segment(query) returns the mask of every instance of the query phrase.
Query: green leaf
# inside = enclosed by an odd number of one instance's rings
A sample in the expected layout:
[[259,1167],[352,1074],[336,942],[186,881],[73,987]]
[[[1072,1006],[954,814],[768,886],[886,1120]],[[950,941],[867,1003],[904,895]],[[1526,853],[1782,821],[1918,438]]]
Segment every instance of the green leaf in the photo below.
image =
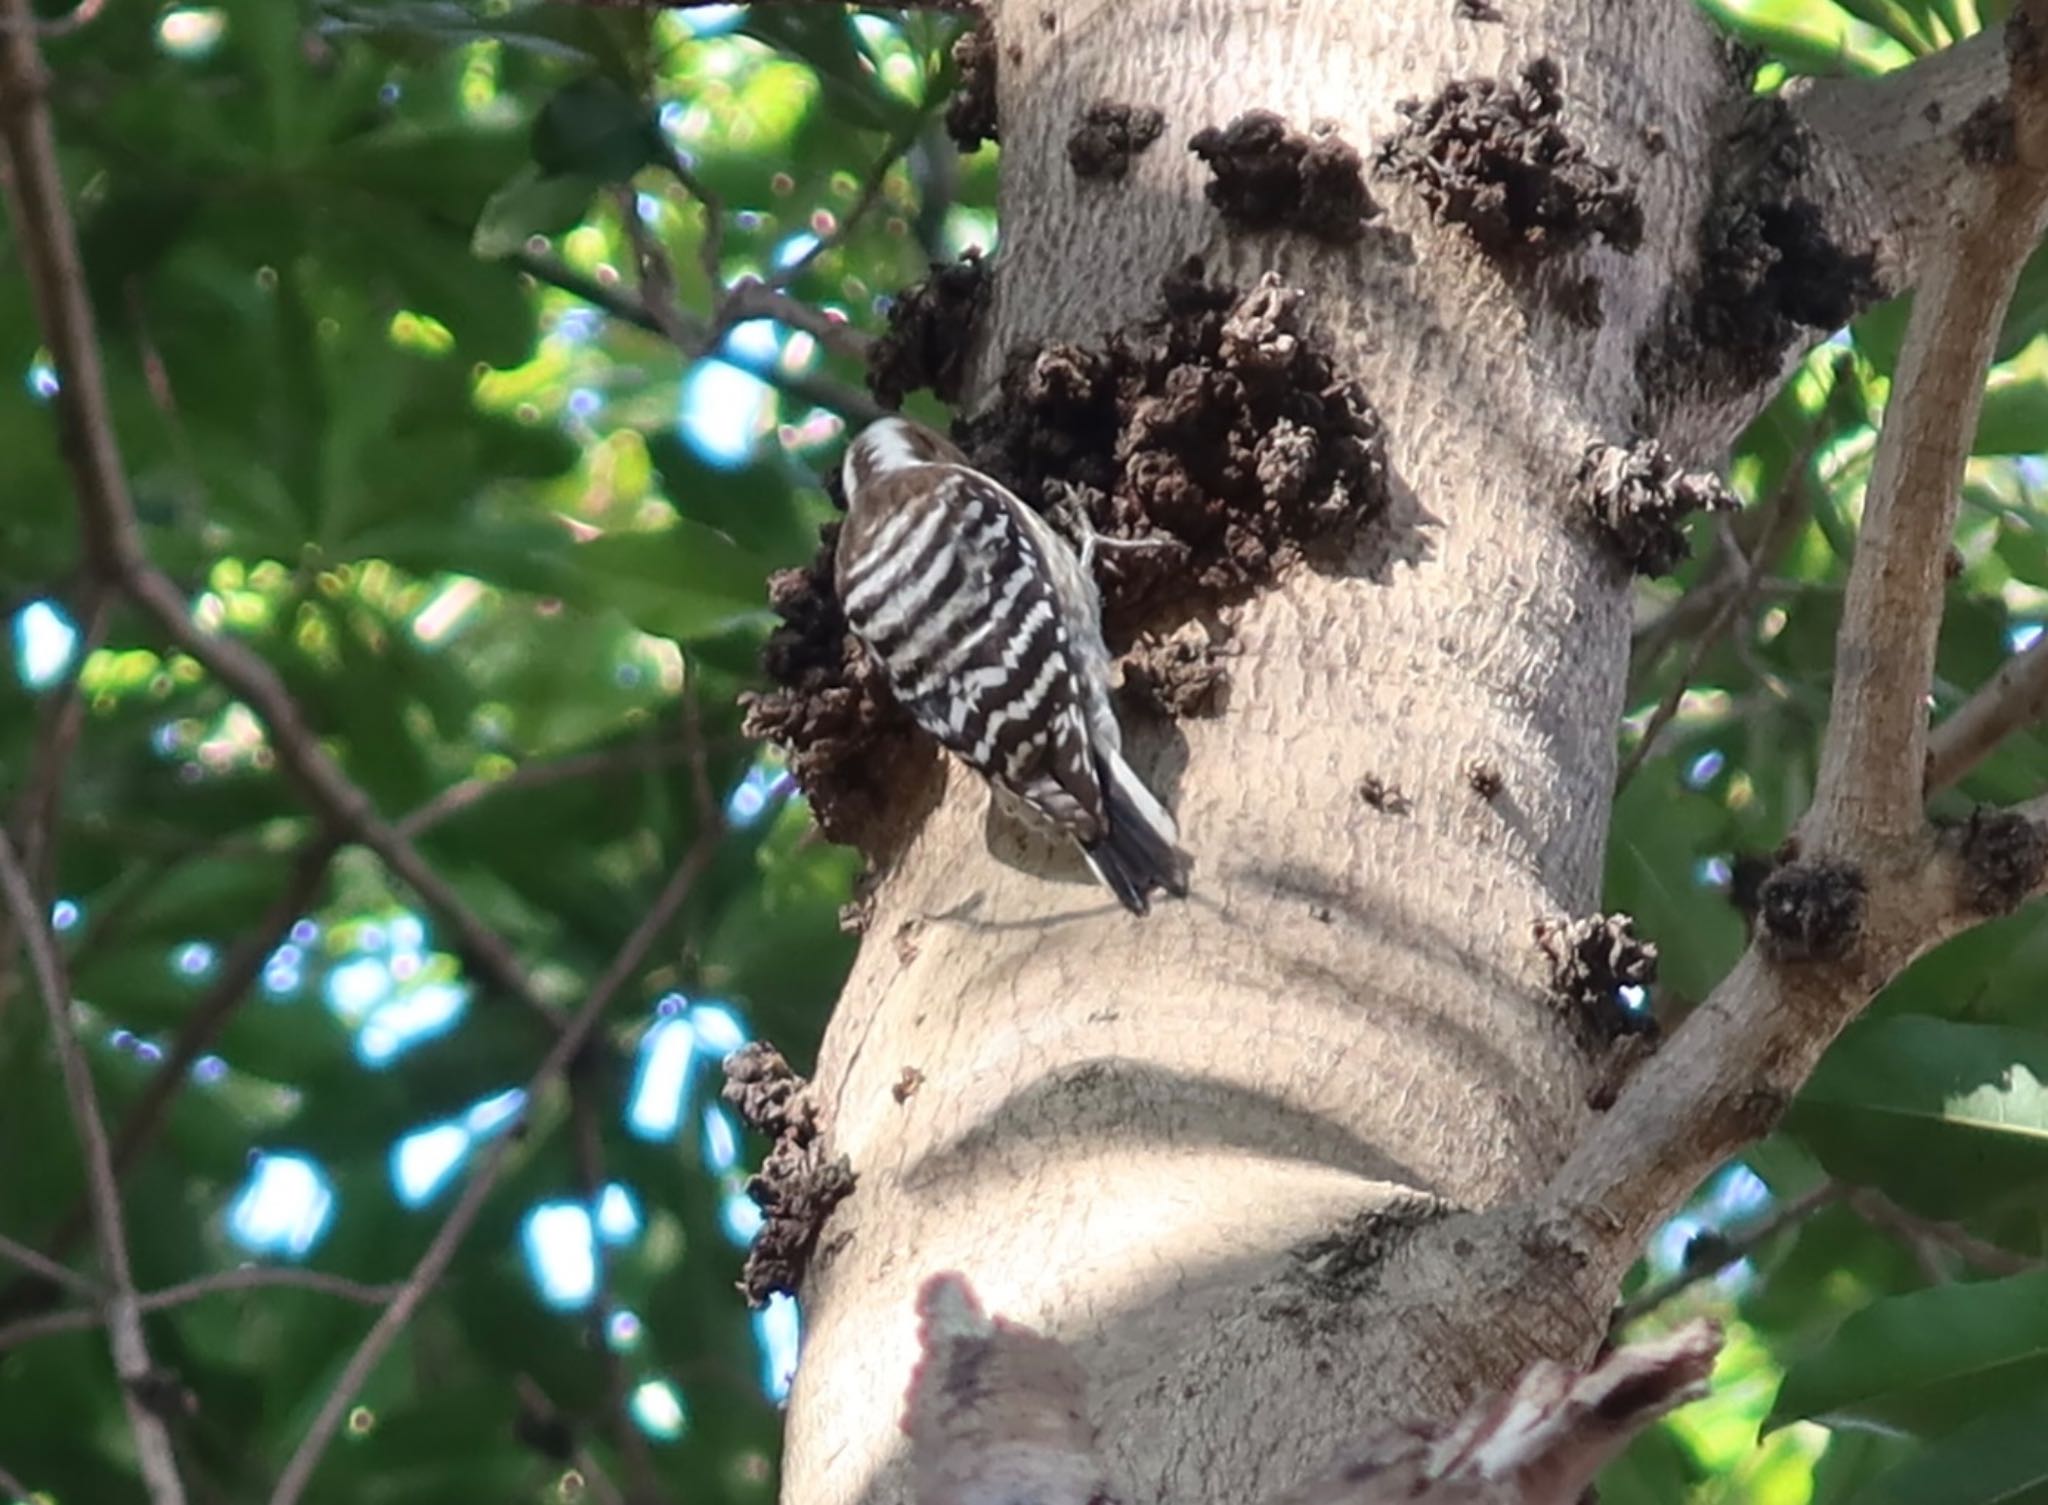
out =
[[751,8],[740,30],[803,61],[814,69],[835,114],[844,123],[882,132],[899,128],[915,111],[881,86],[849,14],[821,7],[786,7],[764,6]]
[[2028,1030],[1907,1015],[1859,1020],[1828,1053],[1788,1115],[1787,1127],[1813,1150],[1830,1172],[1852,1182],[1877,1186],[1915,1210],[1936,1217],[1956,1217],[1993,1198],[2009,1197],[2048,1177],[2048,1037]]
[[530,166],[521,170],[491,197],[482,210],[470,241],[473,254],[488,261],[506,258],[523,249],[532,235],[560,235],[580,223],[601,183],[597,178],[585,174],[547,175]]
[[2048,1395],[2036,1395],[1973,1422],[1933,1443],[1854,1497],[1854,1505],[2048,1505]]
[[536,119],[531,146],[534,163],[549,176],[583,175],[607,183],[627,182],[640,168],[660,161],[661,143],[657,124],[647,105],[607,78],[589,77],[567,84],[544,105]]
[[2032,254],[2022,270],[2011,301],[1995,353],[1995,360],[2003,362],[2017,354],[2038,335],[2048,328],[2048,241],[2044,241]]
[[761,560],[713,530],[683,519],[658,533],[613,533],[589,540],[573,550],[570,557],[578,604],[616,609],[643,631],[684,641],[720,633],[743,621],[766,620],[766,568]]
[[1978,1284],[1948,1284],[1877,1301],[1850,1317],[1821,1349],[1791,1365],[1765,1427],[1770,1428],[1803,1419],[1937,1437],[2048,1381],[2048,1269]]
[[2037,455],[2048,442],[2048,370],[2038,369],[2041,363],[2035,362],[2037,369],[2031,376],[2006,380],[1994,379],[1986,391],[1972,452],[1981,455]]

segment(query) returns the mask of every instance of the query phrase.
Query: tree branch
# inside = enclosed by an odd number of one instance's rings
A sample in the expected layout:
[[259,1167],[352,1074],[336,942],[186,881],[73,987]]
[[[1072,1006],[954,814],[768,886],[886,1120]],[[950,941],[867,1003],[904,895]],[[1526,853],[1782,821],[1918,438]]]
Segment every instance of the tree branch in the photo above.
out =
[[1957,845],[1940,840],[1924,818],[1925,712],[1943,596],[1943,559],[1995,342],[2016,277],[2048,218],[2048,0],[2023,0],[2007,28],[2011,77],[1997,82],[2014,124],[2012,161],[1953,168],[1954,237],[1946,255],[1928,259],[1877,447],[1838,637],[1834,698],[1814,801],[1795,837],[1798,860],[1768,879],[1758,941],[1583,1138],[1554,1179],[1548,1195],[1598,1249],[1633,1248],[1729,1153],[1767,1130],[1841,1028],[1917,954],[1987,916]]
[[1742,1228],[1716,1238],[1711,1258],[1695,1260],[1688,1251],[1683,1268],[1666,1280],[1648,1287],[1616,1309],[1610,1324],[1610,1334],[1616,1334],[1642,1317],[1668,1304],[1686,1291],[1759,1251],[1781,1232],[1800,1223],[1823,1208],[1843,1199],[1847,1189],[1829,1180]]
[[86,1299],[97,1301],[102,1297],[99,1289],[87,1278],[58,1261],[25,1244],[0,1233],[0,1254],[30,1272]]
[[180,589],[147,559],[116,438],[72,219],[63,192],[44,94],[48,80],[36,44],[28,0],[0,0],[0,17],[19,23],[0,35],[0,127],[11,164],[9,205],[40,321],[60,380],[56,402],[75,488],[88,562],[97,579],[127,594],[164,632],[250,708],[263,724],[280,762],[328,823],[376,853],[450,931],[469,963],[493,985],[559,1029],[560,1013],[535,994],[509,945],[485,925],[328,754],[274,670],[241,641],[199,628]]
[[31,972],[43,1002],[90,1188],[99,1255],[107,1287],[102,1306],[121,1399],[152,1505],[182,1505],[186,1497],[167,1428],[141,1397],[154,1375],[130,1263],[119,1195],[90,1067],[72,1024],[70,992],[57,944],[9,838],[0,830],[0,896],[29,955]]
[[1816,199],[1837,245],[1875,248],[1887,285],[1899,291],[1915,286],[1946,256],[1954,238],[1954,213],[1969,173],[1959,173],[1966,127],[1977,107],[2006,90],[2007,76],[2003,30],[1994,27],[1888,73],[1812,80],[1787,99],[1813,150]]
[[722,825],[703,827],[654,903],[558,1038],[528,1083],[521,1112],[487,1147],[457,1202],[392,1301],[351,1356],[290,1459],[270,1497],[270,1505],[297,1505],[354,1399],[391,1346],[447,1270],[503,1172],[523,1130],[534,1121],[534,1101],[564,1076],[616,995],[638,971],[657,940],[679,912],[695,882],[710,861],[723,834]]
[[[281,1288],[300,1289],[365,1304],[380,1305],[396,1294],[393,1287],[366,1284],[322,1272],[288,1267],[254,1266],[199,1277],[137,1297],[138,1309],[145,1313],[164,1311],[219,1293]],[[99,1327],[105,1319],[99,1310],[66,1310],[0,1326],[0,1352],[40,1338]]]
[[[635,1422],[630,1409],[629,1377],[608,1332],[616,1306],[612,1292],[611,1262],[603,1237],[593,1235],[595,1282],[589,1313],[590,1340],[603,1368],[607,1401],[606,1418],[613,1445],[630,1479],[630,1505],[662,1505],[667,1500],[646,1435]],[[569,1082],[571,1129],[579,1189],[586,1211],[595,1224],[606,1181],[600,1116],[585,1076],[572,1070]]]
[[1975,694],[1929,734],[1924,791],[1929,798],[1958,782],[1993,753],[2006,736],[2048,718],[2048,635],[2042,636],[2021,653],[2008,660]]
[[1875,1188],[1857,1187],[1846,1193],[1849,1209],[1873,1227],[1913,1244],[1927,1243],[1952,1252],[1971,1265],[1991,1275],[2010,1276],[2042,1268],[2043,1261],[1979,1238],[1955,1224],[1922,1217],[1905,1209]]
[[[640,299],[591,279],[549,256],[521,250],[509,258],[515,266],[537,280],[578,297],[624,323],[670,341],[691,360],[702,356],[709,342],[709,327],[679,308],[659,316]],[[702,357],[719,360],[764,382],[796,400],[836,413],[850,423],[866,424],[887,411],[866,391],[812,373],[786,371],[774,359],[762,360],[739,351],[727,350]],[[671,322],[679,333],[669,331]]]

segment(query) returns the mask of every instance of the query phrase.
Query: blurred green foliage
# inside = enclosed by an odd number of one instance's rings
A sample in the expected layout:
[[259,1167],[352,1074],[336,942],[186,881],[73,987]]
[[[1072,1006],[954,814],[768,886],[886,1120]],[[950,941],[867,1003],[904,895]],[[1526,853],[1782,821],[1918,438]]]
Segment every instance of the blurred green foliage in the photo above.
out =
[[[238,636],[280,673],[347,772],[390,813],[419,812],[423,851],[530,963],[545,997],[573,1006],[700,829],[684,728],[701,718],[710,780],[741,816],[645,974],[614,1009],[578,1089],[599,1106],[595,1159],[549,1108],[523,1142],[447,1282],[380,1369],[314,1485],[316,1501],[572,1500],[641,1466],[611,1419],[632,1395],[655,1478],[675,1500],[770,1500],[779,1425],[759,1332],[732,1293],[744,1231],[709,1035],[670,1088],[673,1130],[628,1124],[661,1023],[712,1004],[807,1061],[851,954],[836,922],[853,870],[737,735],[736,697],[753,682],[767,574],[806,558],[827,508],[814,477],[836,442],[832,416],[735,368],[857,384],[858,373],[799,333],[745,327],[710,362],[603,310],[638,296],[629,214],[663,247],[685,311],[708,314],[707,216],[667,166],[673,153],[724,205],[717,275],[766,274],[826,237],[790,291],[873,331],[884,296],[938,257],[993,240],[994,150],[961,159],[939,130],[956,22],[794,7],[687,16],[505,0],[246,0],[149,11],[122,3],[50,48],[55,112],[124,448],[153,556],[189,591],[200,619]],[[252,1156],[301,1157],[326,1175],[332,1210],[302,1241],[309,1265],[371,1283],[402,1277],[439,1223],[447,1181],[404,1197],[421,1131],[464,1125],[524,1078],[544,1043],[536,1023],[442,952],[375,861],[347,851],[271,937],[259,930],[318,836],[251,717],[138,617],[117,609],[71,661],[86,715],[63,790],[51,887],[109,1114],[126,1117],[246,948],[259,965],[126,1182],[138,1277],[152,1291],[249,1259]],[[2028,1261],[2043,1254],[2048,1152],[2048,932],[2030,909],[1926,957],[1842,1041],[1776,1135],[1710,1184],[1649,1252],[1634,1287],[1717,1262],[1726,1240],[1834,1176],[1885,1195],[1889,1224],[1833,1200],[1643,1320],[1653,1327],[1703,1308],[1731,1324],[1716,1392],[1631,1448],[1603,1482],[1607,1504],[2048,1501],[2048,1292],[2039,1273],[1974,1265],[1937,1218]],[[1754,594],[1703,653],[1645,628],[1624,748],[1683,684],[1674,715],[1616,800],[1608,888],[1664,953],[1656,1008],[1674,1016],[1704,997],[1742,949],[1742,920],[1721,898],[1738,860],[1780,841],[1810,795],[1844,569],[1904,315],[1887,306],[1814,355],[1742,442],[1730,474],[1758,517],[1790,517]],[[197,1399],[174,1423],[199,1499],[260,1500],[369,1318],[332,1295],[282,1289],[209,1296],[151,1319],[157,1354]],[[2036,256],[2011,317],[1967,490],[1936,697],[1949,710],[2047,619],[2048,257]],[[85,620],[75,522],[24,281],[0,276],[0,367],[22,384],[0,406],[0,615],[24,635],[35,602]],[[0,1467],[49,1500],[109,1505],[140,1498],[101,1341],[77,1331],[0,1350]],[[77,1257],[80,1172],[35,1007],[0,977],[0,1233]],[[1702,0],[1773,58],[1759,77],[1895,68],[1999,18],[1971,0]],[[593,1174],[628,1191],[642,1223],[601,1256],[613,1311],[550,1306],[524,1244],[536,1206],[589,1205]],[[11,801],[36,782],[73,674],[0,673],[0,774]],[[2048,742],[2018,735],[1940,805],[2019,799],[2048,784]],[[1693,564],[1642,592],[1646,625],[1726,571],[1733,543],[1703,531]],[[0,1330],[50,1304],[0,1261]],[[881,171],[872,212],[844,223]]]

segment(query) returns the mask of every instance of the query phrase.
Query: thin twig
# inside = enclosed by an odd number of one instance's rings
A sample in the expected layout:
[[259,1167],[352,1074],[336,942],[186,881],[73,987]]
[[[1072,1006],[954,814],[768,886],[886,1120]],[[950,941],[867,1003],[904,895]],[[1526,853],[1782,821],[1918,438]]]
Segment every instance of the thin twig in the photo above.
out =
[[822,256],[844,244],[881,199],[890,173],[915,143],[925,126],[928,116],[922,112],[894,133],[861,183],[855,202],[843,216],[838,216],[830,233],[817,238],[802,254],[776,270],[765,280],[771,290],[787,289]]
[[1686,693],[1708,654],[1719,644],[1736,621],[1760,595],[1768,565],[1796,535],[1807,514],[1807,469],[1819,445],[1820,429],[1816,423],[1800,453],[1796,455],[1763,510],[1767,520],[1755,547],[1746,554],[1732,534],[1728,535],[1732,561],[1717,603],[1705,627],[1693,638],[1685,662],[1653,712],[1643,732],[1617,775],[1616,790],[1618,796],[1650,755],[1662,730],[1677,715]]
[[649,745],[597,751],[524,764],[499,778],[467,778],[443,790],[396,822],[398,831],[413,839],[484,802],[505,793],[533,790],[564,782],[625,772],[657,769],[688,761],[692,753],[683,745]]
[[1899,1237],[1916,1246],[1924,1242],[1956,1254],[1967,1263],[1987,1273],[2000,1276],[2016,1275],[2043,1268],[2043,1261],[1980,1238],[1955,1224],[1922,1217],[1905,1209],[1879,1190],[1867,1187],[1850,1190],[1846,1202],[1854,1213],[1872,1226]]
[[708,325],[700,324],[683,311],[673,268],[659,239],[638,214],[636,193],[628,186],[618,189],[621,221],[634,254],[640,307],[650,314],[658,330],[690,362],[704,357],[724,334],[721,285],[714,272],[709,286],[714,315]]
[[20,943],[28,950],[31,971],[42,998],[92,1196],[95,1232],[106,1288],[103,1309],[121,1399],[136,1448],[138,1462],[153,1505],[183,1505],[185,1494],[169,1434],[161,1418],[141,1399],[141,1389],[152,1380],[153,1371],[131,1268],[119,1194],[90,1067],[72,1024],[70,992],[59,950],[9,838],[0,830],[0,896],[13,918]]
[[[298,1289],[368,1305],[380,1305],[394,1297],[397,1287],[368,1284],[317,1271],[275,1266],[254,1266],[203,1276],[138,1296],[138,1309],[145,1313],[163,1312],[220,1293],[282,1288]],[[105,1320],[99,1310],[75,1309],[46,1314],[0,1327],[0,1352],[40,1338],[93,1329]]]
[[[674,144],[665,140],[661,164],[702,207],[706,223],[698,247],[699,267],[705,279],[712,309],[711,329],[714,340],[730,326],[721,306],[724,294],[723,262],[726,225],[723,201],[703,180]],[[646,230],[635,209],[633,198],[629,192],[625,217],[629,232]]]
[[[539,1422],[557,1427],[571,1439],[575,1438],[574,1426],[561,1410],[529,1375],[523,1373],[515,1376],[515,1389],[521,1405]],[[574,1440],[571,1460],[584,1477],[599,1505],[626,1505],[624,1498],[599,1461],[580,1440]]]
[[827,349],[850,360],[866,363],[875,341],[848,322],[787,293],[753,279],[743,279],[728,290],[722,304],[731,325],[758,318],[773,320],[808,334]]
[[96,1302],[102,1299],[102,1292],[91,1280],[32,1247],[0,1233],[0,1255],[82,1298]]
[[[679,309],[673,314],[684,336],[679,340],[669,335],[662,319],[633,296],[598,282],[548,256],[520,250],[509,258],[514,265],[539,281],[569,293],[622,322],[665,339],[692,358],[705,347],[709,328]],[[832,412],[852,423],[865,424],[884,414],[885,409],[870,395],[859,388],[808,372],[785,370],[774,357],[765,359],[727,348],[712,357],[762,381],[795,400]]]
[[553,1045],[527,1085],[519,1118],[492,1141],[438,1232],[389,1305],[350,1358],[288,1462],[270,1498],[270,1505],[297,1505],[353,1401],[382,1358],[445,1273],[507,1165],[522,1128],[532,1122],[536,1099],[564,1075],[617,993],[635,975],[660,936],[679,911],[722,837],[722,826],[702,829],[657,899]]
[[5,1491],[11,1501],[27,1502],[32,1498],[29,1490],[16,1476],[3,1467],[0,1467],[0,1491]]
[[1664,1281],[1648,1287],[1617,1308],[1610,1322],[1609,1332],[1614,1335],[1652,1311],[1657,1310],[1696,1285],[1719,1275],[1723,1270],[1755,1254],[1781,1232],[1804,1221],[1818,1211],[1842,1199],[1848,1193],[1838,1183],[1827,1181],[1743,1228],[1724,1234],[1713,1243],[1711,1257],[1698,1259],[1688,1256],[1682,1269]]
[[1930,797],[1955,784],[1992,754],[2007,735],[2048,718],[2048,634],[2044,634],[2023,652],[2007,660],[1990,680],[1929,734],[1924,792]]
[[[610,1258],[605,1239],[593,1230],[592,1244],[596,1278],[589,1311],[589,1336],[603,1370],[607,1395],[607,1422],[613,1445],[628,1473],[632,1505],[659,1505],[666,1500],[650,1444],[630,1411],[630,1379],[608,1332],[616,1307],[612,1287]],[[586,1211],[595,1225],[606,1181],[600,1114],[586,1074],[572,1071],[569,1080],[571,1130],[578,1183]]]
[[58,815],[65,778],[84,723],[85,704],[81,680],[84,663],[105,641],[112,594],[97,582],[87,585],[80,613],[84,624],[65,683],[42,708],[28,775],[15,809],[14,827],[23,865],[38,893],[48,899],[56,868]]

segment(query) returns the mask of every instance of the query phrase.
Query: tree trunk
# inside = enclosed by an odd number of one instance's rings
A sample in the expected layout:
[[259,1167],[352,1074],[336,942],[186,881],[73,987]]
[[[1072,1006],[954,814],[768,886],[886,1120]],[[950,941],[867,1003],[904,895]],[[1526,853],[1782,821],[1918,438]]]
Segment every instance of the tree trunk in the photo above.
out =
[[[1552,991],[1537,922],[1589,913],[1598,901],[1630,622],[1630,580],[1574,503],[1574,475],[1590,443],[1632,441],[1647,405],[1636,361],[1692,251],[1709,184],[1710,113],[1733,89],[1710,32],[1689,5],[1517,0],[1499,23],[1466,19],[1451,2],[1149,0],[1090,5],[1004,2],[992,19],[999,49],[1003,244],[979,392],[989,402],[1004,351],[1053,337],[1089,342],[1156,310],[1160,278],[1193,253],[1240,287],[1276,270],[1385,419],[1394,501],[1337,568],[1299,567],[1234,611],[1227,708],[1169,727],[1128,715],[1138,766],[1168,798],[1196,861],[1192,898],[1133,921],[1073,872],[1023,862],[988,816],[982,785],[952,767],[943,798],[877,888],[867,941],[827,1034],[817,1079],[833,1142],[860,1180],[829,1222],[803,1294],[808,1332],[790,1415],[785,1492],[804,1505],[905,1498],[895,1420],[915,1356],[913,1293],[935,1271],[964,1271],[990,1307],[1071,1343],[1087,1371],[1111,1469],[1133,1500],[1246,1501],[1298,1481],[1374,1418],[1448,1412],[1536,1355],[1583,1357],[1597,1340],[1630,1250],[1544,1250],[1536,1232],[1468,1239],[1454,1214],[1512,1203],[1555,1171],[1583,1128],[1601,1065]],[[1515,77],[1541,56],[1562,68],[1564,129],[1636,192],[1647,231],[1633,255],[1600,243],[1515,270],[1433,216],[1412,186],[1372,179],[1384,216],[1354,246],[1225,225],[1187,138],[1250,109],[1331,123],[1368,158],[1404,125],[1395,105],[1463,77]],[[1077,178],[1064,147],[1083,109],[1103,99],[1158,107],[1167,131],[1118,184]],[[1571,318],[1558,290],[1590,275],[1598,281],[1599,319]],[[1406,797],[1368,803],[1368,776]]]

